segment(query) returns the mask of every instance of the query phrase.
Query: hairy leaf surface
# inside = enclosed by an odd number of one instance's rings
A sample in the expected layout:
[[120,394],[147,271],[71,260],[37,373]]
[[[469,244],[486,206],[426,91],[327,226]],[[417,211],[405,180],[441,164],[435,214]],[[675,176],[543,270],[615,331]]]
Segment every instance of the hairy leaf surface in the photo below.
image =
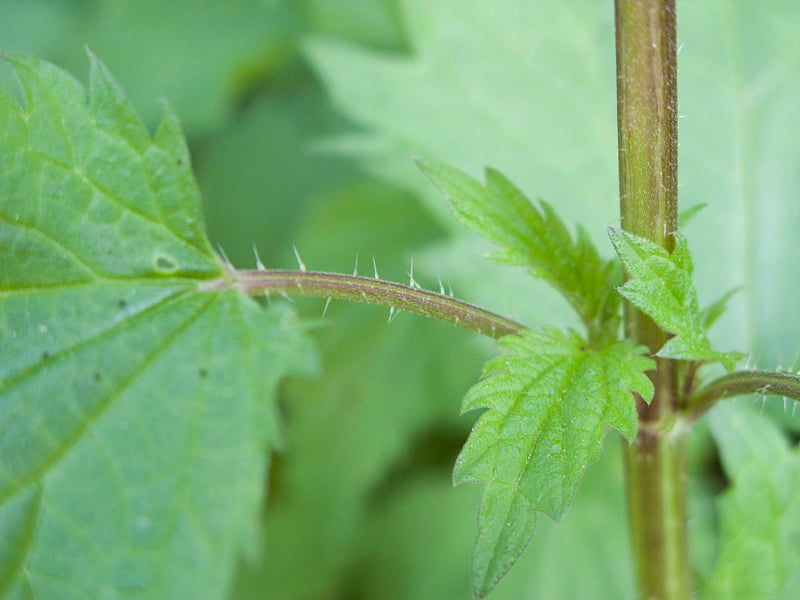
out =
[[733,483],[719,500],[721,538],[716,567],[706,586],[707,597],[715,599],[764,598],[790,599],[795,597],[800,585],[800,453],[797,448],[790,448],[785,437],[774,424],[746,406],[724,403],[716,407],[710,414],[711,429],[720,451],[725,472]]
[[540,200],[538,208],[500,172],[493,169],[486,169],[484,185],[455,168],[433,161],[418,161],[419,167],[448,198],[458,219],[471,229],[499,246],[500,250],[491,257],[498,263],[527,266],[533,275],[546,281],[560,292],[578,314],[591,333],[610,318],[617,325],[615,317],[618,307],[617,295],[612,292],[615,281],[615,262],[601,259],[584,229],[579,226],[577,238],[573,241],[564,224],[550,205]]
[[276,440],[278,425],[271,399],[279,376],[307,362],[308,348],[285,311],[265,311],[241,293],[207,286],[225,274],[204,236],[198,194],[180,127],[169,107],[155,137],[150,136],[100,62],[92,58],[90,93],[60,69],[27,57],[9,57],[23,91],[23,106],[0,89],[0,472],[0,539],[13,541],[0,552],[0,595],[75,598],[96,597],[220,597],[224,593],[236,550],[243,544],[261,499],[266,445]]
[[478,597],[487,594],[521,554],[533,534],[538,510],[558,520],[566,510],[586,466],[600,457],[605,426],[616,428],[630,442],[637,432],[637,418],[632,391],[649,401],[653,393],[652,384],[644,372],[653,367],[653,361],[641,355],[644,350],[628,341],[615,342],[599,350],[588,350],[579,335],[548,328],[541,333],[525,332],[519,336],[504,337],[500,343],[512,352],[489,361],[484,370],[485,378],[473,387],[464,399],[463,410],[490,408],[479,419],[456,462],[454,482],[486,482],[481,501],[477,540],[473,555],[473,587]]
[[685,237],[674,233],[675,247],[672,253],[651,241],[622,230],[608,228],[609,235],[629,278],[619,290],[624,297],[655,321],[657,325],[667,332],[675,334],[659,351],[657,355],[666,358],[699,361],[720,362],[730,371],[743,356],[735,352],[721,352],[714,350],[706,334],[704,325],[711,324],[724,308],[727,296],[701,313],[692,279],[693,265]]

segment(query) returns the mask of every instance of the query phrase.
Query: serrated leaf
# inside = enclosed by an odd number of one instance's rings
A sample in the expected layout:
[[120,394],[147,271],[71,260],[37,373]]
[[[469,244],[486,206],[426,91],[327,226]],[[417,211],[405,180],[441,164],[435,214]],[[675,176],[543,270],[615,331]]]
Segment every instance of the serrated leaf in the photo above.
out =
[[484,370],[485,378],[473,387],[464,399],[463,411],[490,408],[478,420],[456,463],[454,477],[456,483],[485,482],[479,514],[479,530],[473,557],[473,589],[480,598],[492,589],[523,551],[533,533],[538,511],[558,520],[567,508],[585,467],[600,457],[605,426],[616,428],[629,442],[635,436],[638,423],[632,391],[649,402],[653,393],[652,384],[644,372],[653,367],[653,360],[642,356],[643,348],[634,346],[630,341],[615,342],[598,350],[589,350],[578,334],[548,329],[540,333],[529,332],[503,338],[500,343],[512,352],[489,361]]
[[714,408],[710,415],[711,430],[719,447],[724,468],[732,483],[719,500],[721,538],[716,567],[705,587],[707,597],[713,599],[751,599],[764,598],[787,599],[796,598],[800,583],[800,453],[797,448],[790,448],[785,437],[774,424],[746,406],[724,403]]
[[591,333],[616,314],[618,305],[613,290],[614,263],[601,259],[585,231],[580,227],[574,241],[562,221],[550,205],[540,200],[538,208],[500,172],[493,169],[485,169],[485,186],[455,168],[430,160],[418,160],[417,165],[448,198],[458,219],[468,227],[501,248],[491,257],[501,264],[526,266],[533,275],[546,281],[561,293],[577,313]]
[[[371,143],[347,149],[374,170],[404,186],[416,184],[406,165],[408,155],[433,156],[474,173],[485,163],[499,168],[522,188],[554,203],[565,220],[584,222],[595,234],[594,223],[613,223],[618,217],[618,185],[616,167],[613,12],[594,0],[574,0],[567,11],[563,3],[510,0],[405,0],[400,6],[414,52],[410,57],[317,40],[311,48],[311,58],[343,112],[370,130]],[[782,2],[765,10],[749,0],[732,0],[721,3],[693,2],[681,7],[679,29],[682,47],[679,83],[681,112],[680,135],[681,201],[687,205],[709,201],[709,207],[697,217],[697,227],[708,234],[693,240],[699,298],[712,298],[721,291],[744,285],[743,301],[731,307],[715,337],[723,348],[751,347],[765,369],[796,354],[800,319],[792,319],[800,289],[800,278],[785,275],[800,272],[796,233],[800,228],[800,178],[794,176],[800,152],[800,111],[796,110],[800,96],[800,53],[796,25],[800,20],[800,3]],[[709,39],[709,27],[725,33]]]
[[287,371],[308,363],[309,349],[286,310],[264,311],[247,296],[211,284],[224,273],[205,236],[188,153],[176,118],[169,110],[152,140],[103,65],[93,57],[89,93],[65,72],[29,57],[9,56],[23,90],[24,106],[0,88],[0,395],[0,539],[20,541],[0,551],[0,594],[34,593],[40,597],[222,597],[236,552],[246,541],[263,493],[264,447],[277,439],[278,422],[272,399],[278,378]]
[[[697,295],[692,280],[693,264],[685,237],[674,233],[675,247],[671,255],[667,250],[647,239],[622,230],[608,228],[609,236],[626,271],[628,279],[617,291],[635,306],[650,317],[662,330],[675,335],[666,342],[656,355],[666,358],[695,361],[720,362],[730,371],[744,355],[736,352],[721,352],[714,350],[705,332],[703,317],[698,305]],[[712,314],[720,308],[711,306]]]
[[402,48],[405,44],[403,27],[394,0],[310,0],[303,5],[305,16],[314,30],[329,36],[333,35],[353,41],[357,41],[373,47],[395,50]]

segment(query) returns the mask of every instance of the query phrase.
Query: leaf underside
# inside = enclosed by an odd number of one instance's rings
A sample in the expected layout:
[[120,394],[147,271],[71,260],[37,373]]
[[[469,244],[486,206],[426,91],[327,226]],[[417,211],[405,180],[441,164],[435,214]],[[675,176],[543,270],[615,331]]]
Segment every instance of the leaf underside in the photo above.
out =
[[92,56],[89,92],[63,71],[29,57],[9,56],[23,92],[22,105],[0,88],[0,379],[0,539],[12,542],[0,545],[0,597],[220,597],[225,591],[233,560],[260,505],[266,461],[265,446],[276,441],[278,425],[272,399],[279,376],[308,362],[309,348],[286,310],[265,311],[250,299],[234,291],[203,291],[203,283],[224,275],[204,233],[198,193],[180,126],[168,106],[155,136],[150,136],[102,64]]
[[632,390],[649,402],[653,393],[652,384],[644,372],[653,366],[652,360],[643,356],[643,349],[628,341],[614,342],[600,349],[588,350],[580,336],[574,333],[548,329],[540,333],[527,332],[503,338],[500,343],[512,352],[489,361],[484,370],[485,378],[473,387],[464,399],[463,410],[489,408],[478,420],[457,461],[454,474],[455,483],[486,482],[480,504],[478,534],[473,554],[473,590],[478,597],[483,597],[493,588],[524,550],[534,531],[538,510],[558,520],[567,509],[586,466],[600,458],[605,426],[616,428],[629,442],[636,436],[637,418]]

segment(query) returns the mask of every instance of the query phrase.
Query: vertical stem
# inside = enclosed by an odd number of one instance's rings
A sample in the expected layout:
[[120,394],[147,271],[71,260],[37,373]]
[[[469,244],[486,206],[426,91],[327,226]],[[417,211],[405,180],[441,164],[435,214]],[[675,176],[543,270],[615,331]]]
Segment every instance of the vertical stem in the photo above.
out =
[[[620,198],[621,221],[624,229],[652,240],[671,251],[673,247],[672,233],[677,230],[677,90],[675,12],[674,0],[615,0]],[[632,541],[641,598],[665,600],[689,599],[691,590],[687,534],[685,438],[664,435],[662,425],[676,412],[677,382],[674,362],[658,358],[656,369],[650,373],[656,393],[650,406],[637,399],[640,427],[636,440],[626,451],[627,490]],[[656,352],[668,338],[650,319],[626,303],[625,316],[626,335]]]

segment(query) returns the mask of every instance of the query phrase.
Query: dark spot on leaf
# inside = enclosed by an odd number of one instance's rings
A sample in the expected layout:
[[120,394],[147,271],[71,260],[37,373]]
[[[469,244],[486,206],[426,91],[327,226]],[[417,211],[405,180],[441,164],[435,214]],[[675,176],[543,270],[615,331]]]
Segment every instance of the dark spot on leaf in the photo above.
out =
[[45,351],[43,351],[41,355],[41,359],[44,361],[45,361],[50,358],[49,352]]
[[94,381],[98,382],[101,380],[101,376],[99,372],[94,372],[93,376],[94,380]]
[[153,256],[153,265],[158,272],[165,274],[171,274],[177,271],[178,267],[177,263],[173,257],[163,254],[157,254]]
[[178,166],[182,166],[183,164],[183,159],[179,158],[176,161],[176,165]]
[[203,368],[200,368],[199,371],[199,375],[202,379],[203,378],[207,377],[208,373],[207,369]]
[[124,299],[119,299],[117,303],[117,304],[120,308],[124,308],[126,307],[127,303]]

